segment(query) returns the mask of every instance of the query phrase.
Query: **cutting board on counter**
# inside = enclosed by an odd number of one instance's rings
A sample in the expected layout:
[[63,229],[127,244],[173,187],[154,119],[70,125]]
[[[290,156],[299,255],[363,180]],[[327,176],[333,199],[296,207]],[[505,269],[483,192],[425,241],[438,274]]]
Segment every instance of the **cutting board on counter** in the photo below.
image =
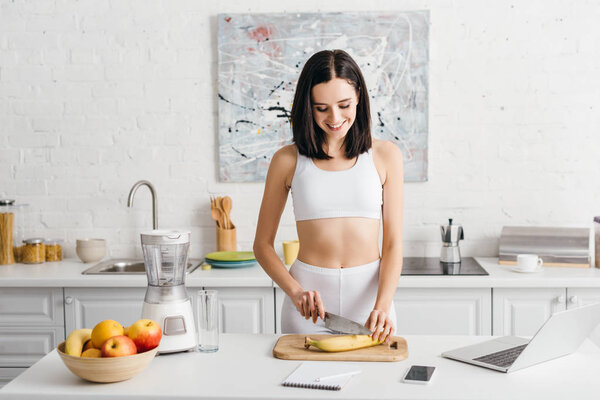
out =
[[292,334],[281,336],[276,343],[273,349],[273,355],[277,358],[291,360],[313,360],[346,361],[402,361],[408,357],[407,341],[403,338],[394,336],[388,344],[384,343],[379,345],[355,350],[340,352],[326,352],[313,347],[306,349],[304,345],[306,336],[319,340],[325,338],[329,338],[333,335],[321,334]]

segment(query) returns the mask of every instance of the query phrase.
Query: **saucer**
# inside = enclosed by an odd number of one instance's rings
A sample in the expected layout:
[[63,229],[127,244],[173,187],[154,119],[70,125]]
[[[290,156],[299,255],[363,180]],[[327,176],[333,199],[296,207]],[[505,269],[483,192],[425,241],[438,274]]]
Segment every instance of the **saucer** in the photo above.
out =
[[512,266],[511,269],[512,271],[522,273],[538,273],[543,271],[543,267],[541,267],[541,266],[531,270],[524,270],[520,268],[517,266]]

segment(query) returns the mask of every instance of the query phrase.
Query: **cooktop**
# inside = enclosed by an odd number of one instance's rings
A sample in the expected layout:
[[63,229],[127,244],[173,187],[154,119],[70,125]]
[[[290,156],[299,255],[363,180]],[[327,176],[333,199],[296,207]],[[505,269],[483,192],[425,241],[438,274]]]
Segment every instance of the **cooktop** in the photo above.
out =
[[485,269],[472,257],[463,257],[461,263],[441,263],[439,258],[435,257],[405,257],[403,260],[403,266],[401,275],[489,275]]

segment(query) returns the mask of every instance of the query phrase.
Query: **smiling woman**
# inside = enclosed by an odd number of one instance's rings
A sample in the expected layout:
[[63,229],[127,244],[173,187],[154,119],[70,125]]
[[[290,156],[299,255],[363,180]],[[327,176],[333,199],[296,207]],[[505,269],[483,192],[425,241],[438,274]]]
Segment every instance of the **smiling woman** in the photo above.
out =
[[[334,333],[324,326],[325,310],[365,324],[374,339],[384,339],[393,333],[397,323],[392,301],[402,268],[402,248],[401,244],[403,175],[401,152],[393,143],[371,139],[369,101],[365,82],[359,67],[347,53],[341,50],[316,52],[306,63],[298,81],[291,114],[294,144],[284,147],[276,152],[269,167],[255,238],[254,251],[258,262],[269,275],[287,293],[282,310],[282,332],[287,333]],[[300,247],[297,259],[288,272],[274,250],[275,235],[290,189],[292,196]],[[383,243],[381,256],[379,249],[380,222],[383,221]]]

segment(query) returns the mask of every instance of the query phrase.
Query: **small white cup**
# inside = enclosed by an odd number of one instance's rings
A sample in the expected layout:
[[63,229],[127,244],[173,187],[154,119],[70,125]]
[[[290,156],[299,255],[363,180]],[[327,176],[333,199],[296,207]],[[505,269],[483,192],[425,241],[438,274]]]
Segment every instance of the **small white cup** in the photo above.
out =
[[535,270],[543,265],[543,261],[538,255],[532,254],[519,254],[517,257],[517,267],[521,270],[526,271],[530,271]]

